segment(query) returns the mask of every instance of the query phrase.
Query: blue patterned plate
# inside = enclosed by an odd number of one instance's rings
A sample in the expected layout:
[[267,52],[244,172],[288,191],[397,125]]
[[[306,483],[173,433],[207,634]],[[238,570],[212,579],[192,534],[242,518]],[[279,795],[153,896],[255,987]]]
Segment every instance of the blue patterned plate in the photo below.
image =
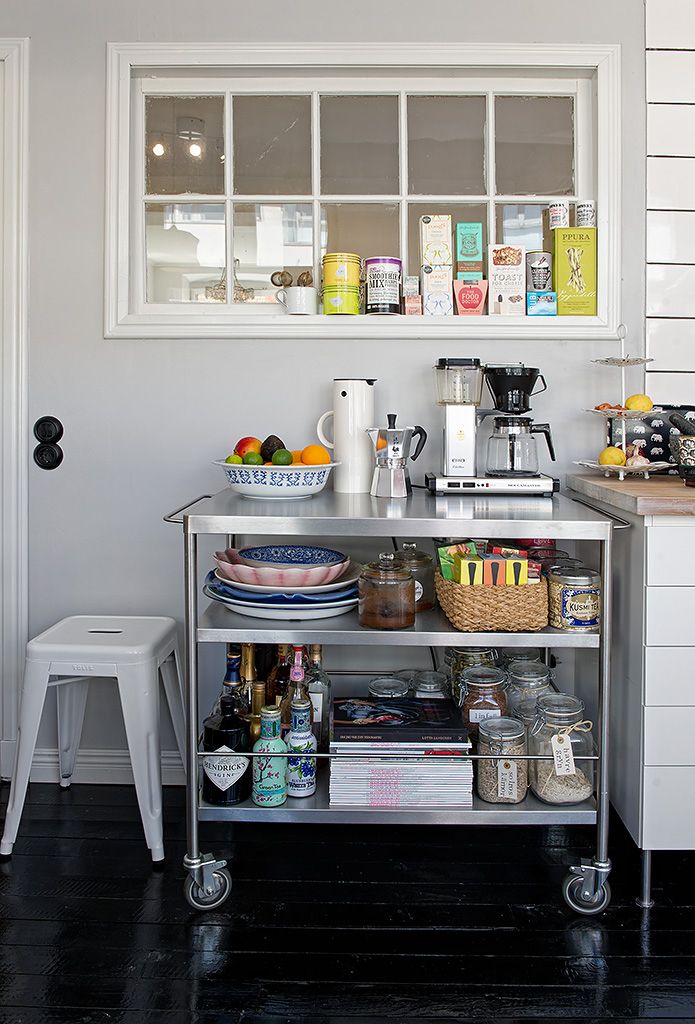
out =
[[300,595],[283,593],[279,591],[269,594],[257,594],[236,588],[232,583],[221,580],[216,571],[212,571],[206,577],[205,584],[212,591],[225,597],[255,604],[281,605],[310,605],[314,603],[324,604],[335,601],[354,598],[357,594],[357,585],[354,583],[344,588],[329,593]]
[[348,556],[336,550],[322,547],[305,545],[267,545],[256,547],[248,547],[238,551],[237,556],[242,563],[253,566],[268,565],[278,568],[300,568],[318,566],[334,566],[346,561]]

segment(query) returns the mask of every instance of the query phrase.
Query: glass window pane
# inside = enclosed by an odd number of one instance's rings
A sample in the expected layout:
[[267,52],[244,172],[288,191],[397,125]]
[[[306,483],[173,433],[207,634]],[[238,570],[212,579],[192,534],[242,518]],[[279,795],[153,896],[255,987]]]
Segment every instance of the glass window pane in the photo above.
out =
[[497,194],[520,195],[530,194],[545,195],[564,195],[574,193],[574,106],[572,97],[510,96],[497,96],[495,102],[495,162]]
[[145,101],[146,141],[146,194],[158,195],[193,193],[213,195],[224,194],[224,96],[175,97],[169,96],[146,96]]
[[[419,275],[421,266],[420,243],[420,217],[427,215],[450,215],[452,220],[452,252],[454,260],[457,260],[456,243],[456,227],[457,223],[480,224],[482,231],[482,249],[483,277],[487,277],[486,269],[486,258],[488,238],[487,225],[487,208],[486,204],[421,203],[408,203],[408,275]],[[452,271],[456,278],[456,266]]]
[[311,195],[311,101],[309,96],[274,96],[236,96],[233,101],[234,190],[236,194],[257,195],[274,195],[278,194]]
[[399,193],[398,97],[394,96],[323,96],[320,101],[321,129],[321,190],[324,195],[361,194],[370,195]]
[[[553,238],[549,226],[548,206],[533,204],[500,204],[496,204],[496,242],[522,245],[528,250],[553,251]],[[574,204],[570,203],[570,223],[574,225]]]
[[160,204],[148,203],[145,210],[146,228],[146,301],[158,303],[225,302],[225,208],[223,203],[175,204]]
[[269,280],[273,272],[287,270],[291,275],[295,285],[301,272],[313,269],[313,220],[311,204],[276,203],[234,204],[234,302],[275,303],[276,286]]
[[322,254],[326,252],[355,252],[363,258],[377,255],[400,256],[399,233],[399,209],[397,204],[379,204],[339,203],[323,205],[321,209],[321,248]]
[[486,115],[486,99],[482,96],[409,96],[408,101],[408,157],[409,193],[414,194],[485,194],[484,147]]

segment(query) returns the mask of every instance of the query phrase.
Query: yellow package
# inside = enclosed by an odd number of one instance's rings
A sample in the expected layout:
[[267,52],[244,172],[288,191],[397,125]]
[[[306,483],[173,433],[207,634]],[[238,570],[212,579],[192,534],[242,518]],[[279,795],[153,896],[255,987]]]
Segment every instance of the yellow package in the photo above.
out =
[[522,585],[528,583],[528,560],[519,558],[511,557],[506,560],[506,585],[511,586]]
[[555,250],[554,283],[557,296],[557,315],[574,315],[597,316],[597,228],[582,228],[554,228],[554,246]]
[[453,577],[454,581],[464,586],[475,585],[483,585],[483,559],[479,556],[463,556],[455,553],[453,567]]

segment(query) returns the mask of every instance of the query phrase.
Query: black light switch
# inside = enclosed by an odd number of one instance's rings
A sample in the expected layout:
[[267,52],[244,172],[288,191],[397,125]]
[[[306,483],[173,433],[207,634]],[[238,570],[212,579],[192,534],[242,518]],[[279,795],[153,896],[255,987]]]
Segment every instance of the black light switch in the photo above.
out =
[[64,430],[63,426],[60,420],[53,416],[47,415],[38,419],[34,425],[33,431],[36,439],[41,444],[57,444],[63,436]]
[[64,455],[63,451],[59,445],[51,443],[47,444],[42,443],[36,446],[33,453],[34,462],[42,469],[47,470],[52,470],[58,467],[63,460]]

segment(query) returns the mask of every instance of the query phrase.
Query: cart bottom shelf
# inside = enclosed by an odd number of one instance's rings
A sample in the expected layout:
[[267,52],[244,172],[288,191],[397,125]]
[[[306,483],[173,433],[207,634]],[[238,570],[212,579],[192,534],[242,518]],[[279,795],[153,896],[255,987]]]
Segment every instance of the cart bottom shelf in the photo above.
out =
[[200,801],[198,818],[202,821],[326,822],[363,824],[372,823],[452,825],[457,824],[522,825],[563,824],[595,824],[597,819],[595,798],[573,805],[549,805],[529,794],[521,804],[496,805],[483,802],[474,794],[472,808],[459,807],[409,808],[371,808],[362,806],[338,807],[329,803],[327,772],[320,772],[316,793],[308,798],[288,798],[286,803],[276,808],[260,808],[250,800],[232,807],[223,807]]

